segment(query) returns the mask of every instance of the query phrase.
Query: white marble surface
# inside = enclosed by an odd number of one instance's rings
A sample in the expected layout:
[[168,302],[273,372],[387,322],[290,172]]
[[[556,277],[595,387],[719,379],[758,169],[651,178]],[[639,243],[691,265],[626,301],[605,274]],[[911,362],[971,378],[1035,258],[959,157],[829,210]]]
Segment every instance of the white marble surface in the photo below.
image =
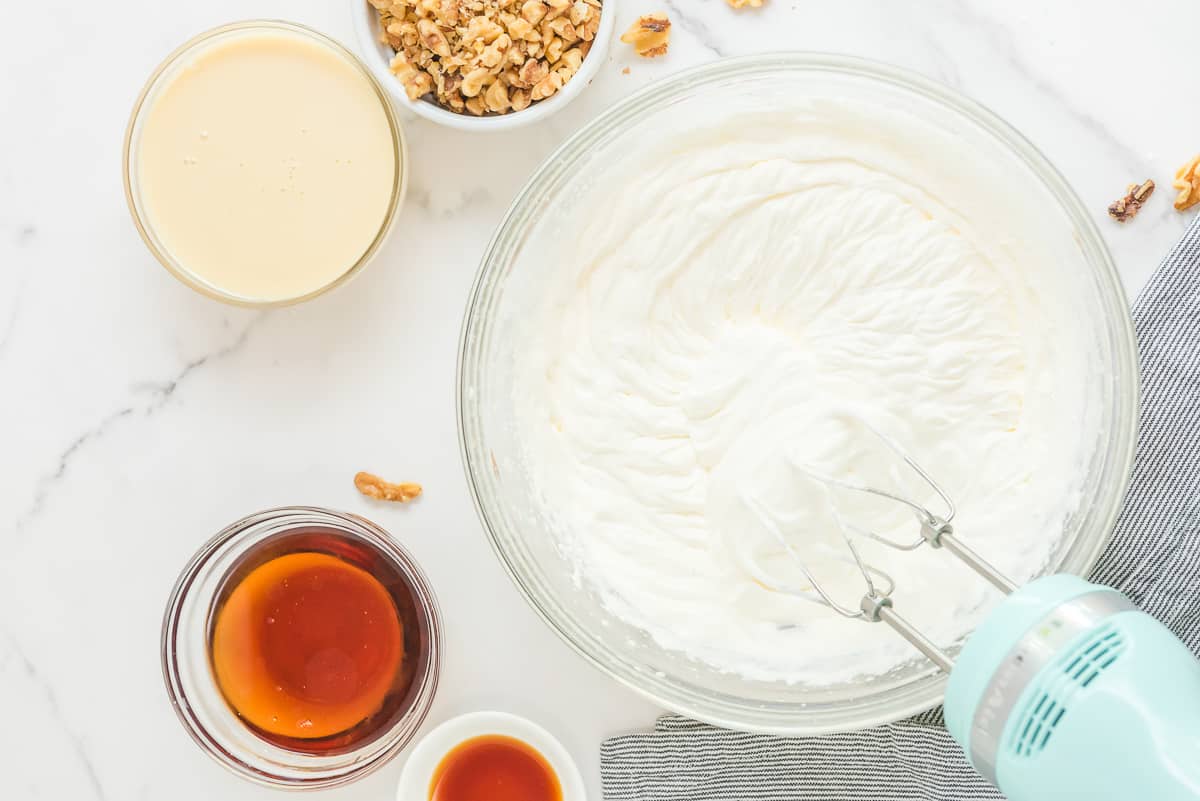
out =
[[[996,110],[1029,136],[1067,176],[1096,217],[1133,293],[1185,224],[1163,192],[1135,223],[1122,228],[1104,217],[1104,208],[1130,181],[1153,177],[1161,183],[1200,146],[1200,106],[1195,99],[1195,45],[1200,5],[1193,0],[1058,2],[1001,0],[769,0],[767,9],[734,13],[720,0],[620,0],[618,31],[640,13],[666,7],[676,24],[670,54],[652,63],[638,60],[617,42],[600,77],[564,114],[538,127],[502,135],[472,137],[413,122],[408,128],[413,167],[408,201],[395,234],[374,266],[349,286],[301,307],[263,313],[228,308],[192,293],[159,268],[139,241],[124,206],[119,153],[128,110],[147,73],[173,46],[204,28],[251,15],[295,19],[352,42],[346,0],[211,0],[189,3],[117,0],[100,4],[12,3],[0,30],[0,719],[0,799],[251,799],[274,795],[228,775],[195,748],[172,715],[161,684],[158,651],[161,608],[178,570],[202,540],[243,513],[290,502],[326,505],[364,513],[392,531],[423,562],[440,596],[449,631],[443,683],[430,722],[486,706],[534,716],[565,739],[598,798],[598,744],[605,735],[651,723],[656,709],[591,668],[550,634],[518,596],[487,547],[467,495],[456,447],[453,390],[456,341],[464,300],[482,247],[521,181],[555,144],[610,102],[661,75],[720,56],[789,48],[853,53],[899,64],[946,82]],[[424,482],[428,495],[408,509],[373,505],[355,494],[349,479],[361,467]],[[357,785],[324,794],[330,799],[390,799],[400,766],[399,760]]]

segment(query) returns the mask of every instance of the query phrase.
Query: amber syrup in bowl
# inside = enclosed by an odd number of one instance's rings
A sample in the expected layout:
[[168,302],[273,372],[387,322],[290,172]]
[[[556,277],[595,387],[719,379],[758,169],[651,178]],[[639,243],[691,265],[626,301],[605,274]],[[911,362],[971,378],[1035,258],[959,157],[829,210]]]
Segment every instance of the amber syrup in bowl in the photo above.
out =
[[411,557],[383,530],[363,518],[322,509],[295,507],[259,513],[232,524],[204,546],[180,576],[163,621],[163,664],[168,693],[185,728],[210,755],[239,774],[265,784],[296,787],[326,787],[351,781],[384,763],[411,739],[433,700],[439,665],[440,624],[436,604],[426,579]]
[[218,688],[234,712],[263,738],[296,751],[330,753],[378,735],[403,708],[421,646],[413,593],[396,566],[364,544],[334,529],[301,529],[252,547],[226,577],[211,617],[210,658]]
[[525,741],[507,735],[487,734],[467,739],[450,750],[439,763],[430,782],[429,801],[563,801],[562,788],[556,773],[543,754]]
[[530,720],[508,712],[481,710],[446,720],[430,731],[411,749],[403,767],[396,795],[397,801],[588,801],[581,772],[565,746],[549,731]]

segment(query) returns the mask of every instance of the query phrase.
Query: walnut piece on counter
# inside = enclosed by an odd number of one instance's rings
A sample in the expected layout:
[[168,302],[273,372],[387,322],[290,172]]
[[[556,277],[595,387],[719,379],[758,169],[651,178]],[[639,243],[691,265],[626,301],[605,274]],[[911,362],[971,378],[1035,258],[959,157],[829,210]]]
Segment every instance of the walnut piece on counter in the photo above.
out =
[[740,9],[744,7],[757,8],[761,8],[764,4],[764,0],[727,0],[728,5],[736,9]]
[[1155,190],[1155,182],[1149,179],[1141,184],[1130,184],[1124,197],[1112,203],[1108,208],[1109,215],[1118,221],[1124,223],[1134,218],[1142,206]]
[[364,495],[380,500],[399,502],[407,502],[421,495],[423,491],[422,485],[415,483],[390,483],[373,474],[365,472],[358,472],[354,478],[354,483],[357,490]]
[[641,16],[621,37],[621,41],[632,45],[640,56],[650,58],[665,54],[668,49],[671,23],[666,13],[657,12],[652,14]]
[[1200,202],[1200,154],[1199,153],[1177,171],[1172,186],[1179,191],[1174,203],[1175,209],[1182,211],[1190,208]]
[[518,111],[557,92],[577,74],[598,32],[603,0],[368,0],[380,16],[381,40],[396,52],[389,66],[412,101],[429,95],[447,110],[480,116]]

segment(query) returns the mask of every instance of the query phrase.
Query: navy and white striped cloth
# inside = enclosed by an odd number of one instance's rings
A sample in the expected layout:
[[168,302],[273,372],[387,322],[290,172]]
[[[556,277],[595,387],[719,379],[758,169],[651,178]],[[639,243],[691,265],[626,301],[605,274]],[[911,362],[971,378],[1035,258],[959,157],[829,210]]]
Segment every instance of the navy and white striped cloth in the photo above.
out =
[[[672,715],[659,719],[653,732],[619,736],[603,742],[601,753],[602,782],[606,801],[968,801],[979,799],[1002,801],[1003,796],[978,775],[942,726],[939,708],[917,718],[864,731],[813,738],[785,738],[726,731]],[[1112,540],[1092,575],[1092,580],[1121,589],[1146,611],[1160,619],[1200,655],[1200,220],[1198,216],[1135,302],[1133,311],[1141,364],[1142,413],[1132,482]]]

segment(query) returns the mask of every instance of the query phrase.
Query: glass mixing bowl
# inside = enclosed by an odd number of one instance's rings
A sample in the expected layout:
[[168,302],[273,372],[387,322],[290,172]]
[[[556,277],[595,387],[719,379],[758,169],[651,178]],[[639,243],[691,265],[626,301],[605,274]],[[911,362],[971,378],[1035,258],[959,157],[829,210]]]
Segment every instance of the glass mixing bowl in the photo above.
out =
[[545,257],[565,231],[561,211],[587,207],[590,188],[613,161],[644,146],[681,118],[703,119],[715,109],[776,107],[794,97],[853,98],[898,106],[931,121],[1024,182],[1023,201],[1048,225],[1056,258],[1048,268],[1069,284],[1075,308],[1059,310],[1097,344],[1086,370],[1094,390],[1087,393],[1091,457],[1082,465],[1081,492],[1048,563],[1039,572],[1086,573],[1095,563],[1111,532],[1131,469],[1137,414],[1137,360],[1131,321],[1115,267],[1089,216],[1064,179],[1025,138],[989,111],[936,83],[884,65],[829,55],[779,54],[720,61],[663,80],[622,101],[579,131],[545,161],[514,201],[485,254],[468,305],[462,333],[458,378],[460,442],[470,488],[489,541],[520,590],[553,630],[600,669],[669,709],[727,728],[795,735],[858,729],[906,717],[938,704],[946,681],[928,662],[915,659],[885,674],[834,685],[811,686],[752,680],[725,673],[658,645],[648,634],[609,612],[557,546],[552,511],[543,509],[521,465],[521,432],[513,416],[515,326],[529,314],[529,292],[555,266]]

